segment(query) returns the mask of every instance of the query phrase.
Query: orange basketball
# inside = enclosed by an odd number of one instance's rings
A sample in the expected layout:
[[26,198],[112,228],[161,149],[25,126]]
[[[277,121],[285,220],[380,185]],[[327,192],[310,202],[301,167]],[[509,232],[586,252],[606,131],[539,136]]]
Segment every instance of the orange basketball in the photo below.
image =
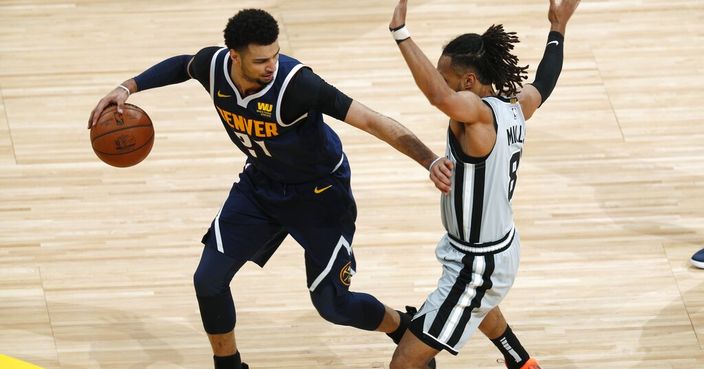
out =
[[154,137],[154,129],[150,118],[142,109],[135,105],[125,103],[122,114],[118,113],[116,105],[108,106],[101,114],[96,125],[91,128],[90,135],[93,150],[102,161],[112,166],[119,167],[129,167],[137,164],[147,157],[153,145]]

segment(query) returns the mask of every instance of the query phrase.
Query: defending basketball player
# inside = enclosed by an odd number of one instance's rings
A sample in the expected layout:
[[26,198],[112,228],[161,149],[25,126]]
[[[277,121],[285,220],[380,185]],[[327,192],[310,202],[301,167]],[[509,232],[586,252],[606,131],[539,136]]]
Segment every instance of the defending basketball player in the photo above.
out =
[[539,365],[526,351],[508,326],[498,307],[512,285],[518,269],[520,247],[519,236],[513,222],[511,200],[514,193],[525,136],[525,123],[547,99],[555,86],[562,68],[564,35],[567,23],[579,4],[579,0],[550,0],[548,16],[551,26],[544,55],[537,69],[535,81],[522,87],[527,67],[518,66],[518,58],[510,53],[518,39],[515,33],[506,32],[501,25],[491,27],[482,34],[467,33],[456,37],[444,47],[436,69],[412,39],[406,24],[407,0],[401,0],[395,9],[390,25],[390,29],[418,86],[430,103],[450,117],[447,133],[447,156],[455,165],[450,193],[441,199],[442,220],[447,232],[436,247],[436,256],[443,266],[443,273],[436,290],[431,293],[412,321],[395,352],[390,365],[390,369],[411,369],[428,368],[429,361],[442,349],[456,355],[478,327],[502,351],[507,369],[539,369]]
[[278,24],[269,13],[258,9],[247,9],[239,12],[229,20],[224,33],[226,47],[206,47],[195,54],[172,57],[121,84],[98,102],[89,119],[89,127],[94,124],[104,108],[114,102],[120,110],[131,93],[196,79],[211,96],[215,110],[232,141],[247,157],[245,168],[202,240],[205,245],[194,281],[202,321],[211,343],[216,369],[239,369],[248,367],[242,361],[235,342],[235,307],[229,286],[232,279],[245,262],[252,261],[263,267],[289,233],[305,250],[307,285],[312,303],[323,318],[335,324],[385,332],[397,343],[402,337],[411,318],[384,305],[371,295],[349,291],[350,280],[357,267],[351,245],[355,231],[356,207],[350,184],[350,167],[338,136],[323,120],[323,114],[342,120],[385,141],[426,168],[432,168],[432,180],[441,191],[449,191],[451,164],[442,161],[401,124],[367,108],[330,85],[296,59],[279,53]]

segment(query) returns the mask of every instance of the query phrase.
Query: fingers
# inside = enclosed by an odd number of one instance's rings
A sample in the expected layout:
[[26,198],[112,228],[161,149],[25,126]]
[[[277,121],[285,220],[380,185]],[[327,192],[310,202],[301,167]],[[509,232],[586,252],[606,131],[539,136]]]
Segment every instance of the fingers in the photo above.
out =
[[124,105],[129,95],[124,89],[120,88],[116,88],[100,100],[96,106],[91,113],[88,123],[88,129],[89,129],[96,124],[104,109],[108,106],[112,104],[116,104],[118,113],[122,114],[123,112]]
[[393,14],[392,19],[389,25],[390,28],[396,28],[404,24],[405,24],[406,13],[407,7],[407,0],[400,0],[396,6]]
[[88,120],[87,129],[90,129],[92,127],[93,123],[93,117],[95,113],[96,109],[95,107],[91,112]]
[[450,193],[451,186],[444,181],[443,179],[438,177],[435,173],[431,173],[430,177],[436,188],[440,190],[442,192],[446,194]]
[[89,130],[92,126],[96,125],[99,119],[106,107],[117,102],[117,101],[109,95],[99,101],[99,102],[91,114],[91,119],[89,122]]
[[564,21],[567,22],[571,17],[574,13],[580,2],[579,0],[563,0],[563,1],[560,5],[563,18],[564,16]]
[[[580,2],[580,0],[562,0],[559,7],[565,10],[563,11],[569,15],[571,15],[575,11],[578,6]],[[551,0],[551,7],[554,6],[555,0]]]
[[439,166],[438,165],[439,169],[443,174],[445,176],[449,179],[452,175],[453,165],[452,161],[446,158],[443,158]]
[[88,123],[88,127],[86,128],[91,129],[96,123],[97,125],[97,121],[101,114],[107,104],[103,101],[106,99],[101,99],[94,109],[92,110]]
[[444,193],[449,193],[451,189],[452,179],[451,181],[452,175],[453,164],[448,158],[443,158],[432,167],[430,173],[430,177],[433,182],[438,189]]

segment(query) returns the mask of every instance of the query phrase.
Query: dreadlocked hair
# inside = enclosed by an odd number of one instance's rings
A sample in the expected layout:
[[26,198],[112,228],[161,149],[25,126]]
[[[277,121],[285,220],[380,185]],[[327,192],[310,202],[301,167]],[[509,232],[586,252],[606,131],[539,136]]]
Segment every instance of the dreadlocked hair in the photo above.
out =
[[450,57],[453,68],[462,74],[468,67],[475,71],[480,82],[484,84],[492,84],[497,90],[499,95],[506,96],[515,96],[523,80],[527,79],[527,72],[528,66],[521,67],[517,65],[519,59],[510,52],[519,41],[515,32],[505,32],[503,26],[499,24],[490,26],[482,36],[475,33],[462,34],[451,41],[443,48],[443,55]]

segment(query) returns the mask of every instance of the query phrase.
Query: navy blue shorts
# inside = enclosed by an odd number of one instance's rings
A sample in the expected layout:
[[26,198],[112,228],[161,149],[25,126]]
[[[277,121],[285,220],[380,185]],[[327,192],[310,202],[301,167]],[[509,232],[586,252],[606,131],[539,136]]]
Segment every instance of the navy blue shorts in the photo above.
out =
[[248,165],[240,175],[240,181],[234,184],[226,201],[203,238],[203,243],[234,259],[238,268],[247,261],[252,261],[263,267],[287,235],[291,235],[305,250],[305,262],[308,288],[312,291],[325,280],[332,282],[340,292],[348,289],[351,277],[355,272],[356,265],[351,246],[355,230],[356,206],[350,185],[350,169],[346,157],[341,166],[328,176],[314,181],[297,184],[286,184],[275,181],[263,174],[252,165]]

